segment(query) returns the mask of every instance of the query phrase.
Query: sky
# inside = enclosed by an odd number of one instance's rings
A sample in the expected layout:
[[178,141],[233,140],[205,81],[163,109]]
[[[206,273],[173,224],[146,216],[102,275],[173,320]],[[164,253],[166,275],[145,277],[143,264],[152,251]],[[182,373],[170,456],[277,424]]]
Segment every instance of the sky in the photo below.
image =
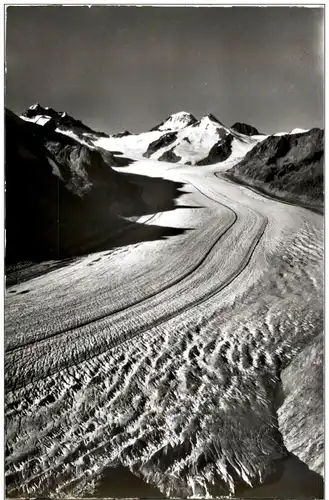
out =
[[282,7],[135,7],[94,6],[90,7],[34,6],[8,6],[7,11],[6,36],[6,107],[18,114],[36,102],[70,114],[96,130],[113,133],[127,129],[131,132],[142,132],[158,124],[171,114],[180,111],[187,111],[199,118],[210,112],[228,126],[238,121],[256,126],[260,132],[271,133],[299,128],[323,127],[324,113],[324,10],[320,8]]

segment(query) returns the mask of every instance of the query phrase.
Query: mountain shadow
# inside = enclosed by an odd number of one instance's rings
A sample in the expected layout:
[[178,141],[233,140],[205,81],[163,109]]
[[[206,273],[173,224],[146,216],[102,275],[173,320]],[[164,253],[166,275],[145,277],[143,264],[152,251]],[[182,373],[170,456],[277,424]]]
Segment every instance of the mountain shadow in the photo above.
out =
[[275,498],[279,499],[296,498],[324,498],[324,484],[323,477],[319,474],[313,471],[295,455],[290,452],[287,457],[273,464],[274,471],[268,477],[261,485],[252,487],[238,488],[236,492],[236,497],[241,498]]
[[145,180],[139,176],[117,172],[110,167],[118,166],[117,159],[109,152],[92,149],[68,137],[37,125],[22,120],[10,111],[6,111],[6,155],[5,159],[6,181],[6,266],[25,261],[40,262],[45,260],[67,258],[98,250],[104,245],[106,249],[117,245],[115,238],[120,237],[120,243],[125,245],[142,241],[162,238],[182,233],[183,229],[163,228],[140,225],[133,221],[126,221],[125,217],[137,218],[142,215],[150,214],[175,208],[175,199],[180,196],[182,184],[162,179]]

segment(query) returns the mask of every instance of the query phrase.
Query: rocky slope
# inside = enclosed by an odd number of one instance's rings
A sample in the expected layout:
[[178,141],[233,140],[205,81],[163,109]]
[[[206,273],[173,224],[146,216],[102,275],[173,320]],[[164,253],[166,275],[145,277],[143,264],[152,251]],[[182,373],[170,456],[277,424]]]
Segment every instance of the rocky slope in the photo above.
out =
[[[47,127],[26,122],[7,110],[6,118],[6,263],[9,265],[20,261],[54,259],[75,255],[91,250],[101,242],[110,240],[113,234],[126,228],[134,229],[134,218],[173,205],[173,199],[177,193],[177,186],[168,181],[152,180],[152,187],[145,184],[143,179],[114,171],[110,166],[117,166],[117,161],[110,152],[93,149]],[[148,191],[156,192],[160,200],[155,203]],[[138,224],[138,228],[142,228],[143,224]]]
[[61,257],[76,252],[82,246],[86,245],[88,240],[105,233],[120,225],[120,220],[116,211],[111,208],[117,197],[116,193],[119,187],[123,191],[122,196],[132,194],[135,188],[118,180],[118,174],[109,167],[115,163],[111,154],[107,153],[105,160],[99,152],[91,150],[70,138],[31,123],[26,123],[8,110],[6,116],[6,237],[7,241],[6,258],[8,263],[24,259],[36,259]]
[[103,137],[109,137],[107,133],[95,131],[80,121],[67,114],[66,112],[59,112],[50,107],[44,107],[37,103],[36,103],[23,112],[20,118],[22,119],[42,126],[49,130],[53,130],[58,132],[86,142],[89,146],[93,146],[92,140]]
[[260,134],[258,130],[254,127],[250,125],[244,123],[238,122],[234,123],[231,128],[237,132],[248,136],[257,135],[259,135]]
[[323,205],[324,194],[323,181],[324,135],[325,131],[315,128],[305,132],[289,134],[280,136],[270,136],[257,145],[238,163],[227,171],[226,175],[231,179],[262,190],[268,194],[283,198],[289,198],[304,203]]

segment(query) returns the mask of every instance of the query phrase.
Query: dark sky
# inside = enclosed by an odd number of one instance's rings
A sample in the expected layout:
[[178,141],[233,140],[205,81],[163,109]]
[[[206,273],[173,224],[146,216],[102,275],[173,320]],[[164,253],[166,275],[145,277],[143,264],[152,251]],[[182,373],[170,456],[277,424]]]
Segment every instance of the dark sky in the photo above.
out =
[[66,112],[99,130],[117,132],[126,129],[135,132],[147,130],[175,112],[183,110],[193,113],[198,119],[209,111],[228,126],[240,120],[254,125],[263,132],[289,131],[295,127],[308,128],[323,125],[323,34],[324,10],[319,8],[281,7],[197,7],[113,7],[9,6],[7,10],[7,55],[6,106],[18,114],[35,102]]

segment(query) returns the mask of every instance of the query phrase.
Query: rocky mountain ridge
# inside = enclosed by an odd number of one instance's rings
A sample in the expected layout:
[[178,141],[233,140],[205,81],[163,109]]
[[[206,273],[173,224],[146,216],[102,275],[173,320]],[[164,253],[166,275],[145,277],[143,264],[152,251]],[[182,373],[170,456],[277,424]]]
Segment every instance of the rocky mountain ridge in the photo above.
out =
[[[6,153],[5,164],[6,186],[6,264],[10,265],[16,262],[66,258],[92,251],[103,242],[110,242],[113,235],[128,228],[126,241],[131,241],[131,236],[136,229],[143,230],[143,224],[134,225],[134,221],[140,216],[173,206],[173,198],[178,194],[176,184],[163,180],[150,180],[118,172],[111,168],[121,165],[122,158],[115,158],[111,152],[86,145],[49,127],[23,120],[7,109],[5,118],[6,136]],[[148,191],[158,193],[156,206],[152,206],[153,200]]]
[[232,180],[244,183],[252,187],[260,189],[273,196],[280,198],[286,198],[307,204],[318,204],[323,207],[324,197],[324,173],[323,169],[324,155],[324,131],[317,128],[309,130],[310,131],[280,136],[270,136],[250,150],[243,159],[227,171],[226,175]]

